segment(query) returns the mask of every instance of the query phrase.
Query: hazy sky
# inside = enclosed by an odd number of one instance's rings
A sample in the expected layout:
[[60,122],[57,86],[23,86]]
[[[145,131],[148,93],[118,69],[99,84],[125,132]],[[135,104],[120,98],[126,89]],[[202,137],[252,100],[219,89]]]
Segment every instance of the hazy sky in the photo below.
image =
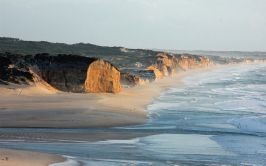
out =
[[0,36],[15,37],[27,40],[45,40],[55,42],[63,42],[72,43],[81,42],[112,46],[123,46],[133,48],[162,48],[166,49],[207,50],[225,50],[266,51],[266,0],[0,0]]

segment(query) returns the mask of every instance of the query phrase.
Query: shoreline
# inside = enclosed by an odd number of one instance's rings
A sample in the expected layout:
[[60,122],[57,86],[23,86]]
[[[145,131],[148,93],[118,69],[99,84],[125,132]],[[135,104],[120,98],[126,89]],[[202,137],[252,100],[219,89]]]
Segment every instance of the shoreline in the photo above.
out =
[[72,93],[58,92],[56,93],[49,91],[44,87],[37,85],[22,89],[9,89],[5,86],[0,86],[0,128],[84,128],[104,128],[117,127],[142,124],[146,122],[148,114],[146,111],[147,106],[153,102],[154,98],[158,97],[162,92],[171,87],[178,87],[183,85],[183,78],[204,72],[208,72],[213,70],[230,66],[241,65],[245,64],[231,64],[229,65],[214,65],[207,68],[201,68],[184,71],[179,71],[173,75],[159,79],[153,82],[138,86],[126,88],[121,92],[116,94],[96,94]]
[[[120,114],[122,110],[117,110],[118,106],[122,104],[122,109],[127,111],[127,114],[131,113],[133,114],[138,113],[146,119],[147,113],[148,112],[144,112],[145,108],[152,102],[154,98],[158,97],[161,93],[169,88],[174,87],[178,87],[182,86],[182,82],[185,77],[192,76],[198,73],[207,72],[218,69],[223,68],[229,66],[213,66],[215,67],[201,69],[191,70],[183,72],[180,72],[173,76],[162,79],[155,82],[144,85],[140,87],[135,87],[127,89],[125,92],[118,94],[104,94],[104,96],[99,94],[93,94],[96,99],[92,101],[97,103],[95,104],[104,105],[101,108],[111,107],[110,112],[115,112]],[[28,160],[22,162],[29,162],[32,163],[30,154],[35,153],[39,154],[44,157],[48,157],[50,159],[45,159],[45,161],[37,159],[39,165],[34,164],[34,166],[43,166],[43,162],[52,161],[45,166],[60,166],[68,162],[68,158],[63,158],[63,156],[59,156],[59,158],[55,158],[59,155],[45,154],[36,152],[32,152],[11,150],[4,149],[4,151],[12,151],[17,155],[22,155]],[[90,132],[90,134],[82,137],[82,136],[78,134],[71,138],[72,134],[67,133],[53,138],[54,139],[70,138],[69,140],[76,140],[76,138],[81,136],[83,140],[92,141],[102,140],[107,139],[116,139],[118,138],[123,139],[127,139],[146,135],[131,135],[125,134],[125,137],[121,137],[121,135],[116,135],[112,133],[108,134],[105,133],[102,135],[96,132],[96,133]],[[47,134],[42,133],[39,135],[29,136],[35,138],[44,138],[43,136]],[[135,104],[130,107],[126,107],[130,99],[135,99],[131,102]],[[138,95],[146,92],[144,100],[139,98]],[[48,137],[52,138],[56,134],[52,132]],[[17,164],[8,163],[10,164],[4,166],[13,166]],[[79,99],[80,96],[73,94],[76,98],[73,99]],[[1,132],[3,133],[5,132],[0,131],[0,139],[3,139]],[[69,102],[69,96],[64,98]],[[122,126],[127,125],[128,121],[124,124],[121,124]],[[5,139],[12,139],[12,133],[10,137]],[[107,111],[103,113],[100,115],[104,116]],[[22,136],[19,133],[16,137]],[[3,149],[0,148],[0,152],[2,153]],[[23,138],[27,140],[27,135]],[[17,161],[21,164],[21,159]],[[109,122],[108,126],[111,127]],[[119,100],[121,102],[115,102]],[[121,119],[121,116],[117,117]],[[238,65],[243,65],[242,63]],[[13,105],[14,109],[16,107]],[[27,164],[26,164],[28,166],[32,166]],[[42,96],[45,97],[46,95]],[[1,166],[1,160],[0,163]]]
[[[95,110],[101,115],[95,119],[99,120],[100,116],[106,116],[109,112],[118,117],[119,123],[112,121],[108,121],[108,123],[103,125],[98,123],[87,125],[84,127],[112,127],[132,125],[146,123],[148,112],[145,111],[148,105],[152,103],[154,99],[159,96],[162,92],[171,87],[175,87],[182,86],[182,79],[185,77],[190,76],[199,72],[212,70],[209,68],[206,69],[200,69],[178,72],[174,75],[157,80],[154,82],[135,87],[124,89],[124,91],[118,94],[88,94],[58,93],[54,94],[49,92],[43,95],[38,94],[35,88],[30,87],[30,90],[23,94],[20,91],[20,96],[16,96],[14,92],[5,97],[5,101],[9,101],[10,97],[15,99],[19,104],[14,103],[13,101],[6,104],[7,109],[1,109],[3,106],[1,105],[0,114],[3,112],[10,111],[14,114],[20,112],[15,109],[22,106],[21,103],[23,103],[23,108],[22,112],[25,114],[31,112],[29,109],[35,109],[39,106],[45,106],[46,103],[41,102],[51,97],[63,97],[64,101],[58,101],[65,103],[64,107],[68,107],[72,105],[67,103],[74,99],[76,100],[83,99],[77,103],[81,108],[88,105],[83,101],[87,99],[93,100],[89,104],[93,103],[99,108]],[[135,134],[125,133],[124,135],[112,133],[99,133],[95,132],[85,133],[58,133],[51,132],[45,133],[39,132],[30,133],[24,132],[20,133],[14,132],[4,132],[0,131],[0,139],[4,139],[9,140],[18,138],[28,140],[37,140],[40,138],[50,140],[61,140],[59,139],[86,141],[95,141],[113,139],[130,139],[150,135],[150,133],[142,134]],[[8,158],[15,158],[14,162],[10,162],[4,166],[14,166],[18,162],[22,166],[62,166],[66,164],[80,165],[75,160],[71,160],[67,157],[43,153],[16,150],[2,149],[0,147],[0,152],[5,153]],[[56,101],[49,100],[49,111],[53,111],[55,106]],[[13,121],[10,121],[11,125],[5,125],[8,127],[23,127]],[[32,100],[39,103],[39,104],[31,106],[28,102],[28,100],[32,102]],[[127,119],[123,121],[121,121],[122,116],[119,114],[124,114]],[[0,125],[3,125],[3,117],[1,114],[0,119]],[[32,159],[31,155],[38,155],[39,157]],[[33,122],[32,125],[36,125],[36,121]],[[33,89],[35,93],[31,93],[32,89]],[[83,117],[85,113],[79,115]],[[140,119],[135,119],[138,115]],[[28,127],[33,127],[28,123]],[[19,157],[23,155],[23,159]],[[41,92],[45,92],[42,89]],[[93,107],[89,108],[93,110]],[[105,109],[104,111],[99,109]],[[95,117],[95,111],[93,116]],[[131,116],[135,115],[135,117]]]
[[38,85],[22,89],[7,89],[6,87],[0,86],[0,127],[3,128],[88,128],[115,127],[129,125],[133,125],[145,123],[147,116],[145,110],[155,97],[157,97],[166,89],[173,86],[178,86],[182,85],[182,78],[186,76],[194,74],[203,70],[211,70],[209,69],[196,69],[198,70],[181,71],[172,76],[166,77],[144,85],[128,88],[117,94],[87,94],[67,93],[61,92],[57,93],[53,93]]

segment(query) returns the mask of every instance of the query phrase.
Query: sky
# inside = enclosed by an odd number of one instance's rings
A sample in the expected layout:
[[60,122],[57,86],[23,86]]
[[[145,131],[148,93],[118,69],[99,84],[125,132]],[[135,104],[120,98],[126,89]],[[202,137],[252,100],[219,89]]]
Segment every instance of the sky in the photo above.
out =
[[9,37],[14,37],[26,40],[72,43],[89,43],[106,46],[121,46],[131,48],[146,48],[186,50],[247,51],[266,51],[266,0],[0,0],[0,36]]

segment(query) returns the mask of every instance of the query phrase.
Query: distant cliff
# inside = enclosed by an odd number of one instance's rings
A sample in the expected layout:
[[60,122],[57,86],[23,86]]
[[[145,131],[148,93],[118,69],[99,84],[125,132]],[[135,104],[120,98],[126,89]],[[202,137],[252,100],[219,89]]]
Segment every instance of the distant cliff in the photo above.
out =
[[158,53],[154,58],[154,60],[152,64],[144,69],[126,69],[122,70],[121,79],[123,85],[133,86],[138,85],[145,84],[143,83],[151,82],[157,79],[161,79],[164,77],[170,76],[181,70],[182,71],[184,71],[192,69],[203,68],[207,68],[213,65],[213,61],[208,58],[204,56],[199,56],[195,55],[185,54],[178,55],[166,53]]

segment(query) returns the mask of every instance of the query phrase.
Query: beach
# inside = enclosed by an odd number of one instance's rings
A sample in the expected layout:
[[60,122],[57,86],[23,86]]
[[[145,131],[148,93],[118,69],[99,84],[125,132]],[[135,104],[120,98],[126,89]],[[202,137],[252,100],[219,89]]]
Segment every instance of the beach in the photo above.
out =
[[3,166],[48,166],[49,164],[58,163],[64,162],[66,160],[62,157],[57,155],[45,154],[46,153],[33,152],[17,150],[1,149],[0,150],[0,165]]
[[[157,80],[154,82],[139,86],[128,88],[117,94],[82,94],[59,92],[52,89],[49,89],[41,84],[19,87],[14,85],[9,87],[5,86],[0,86],[0,127],[5,128],[93,128],[112,127],[133,125],[145,123],[147,117],[146,106],[152,102],[154,98],[160,95],[162,91],[172,86],[176,87],[182,85],[181,78],[196,72],[180,72],[172,76]],[[19,139],[36,141],[40,140],[53,141],[93,141],[119,139],[131,139],[137,137],[141,137],[149,135],[150,133],[133,133],[128,132],[123,134],[112,132],[89,132],[77,131],[73,133],[65,132],[45,132],[41,131],[29,132],[24,130],[18,131],[0,132],[0,140],[14,140]],[[9,166],[14,166],[18,163],[22,166],[46,166],[49,164],[63,161],[62,157],[47,154],[31,152],[1,149],[1,158],[0,165]]]
[[0,127],[14,127],[19,128],[26,127],[67,128],[76,128],[99,127],[107,127],[131,125],[144,123],[147,117],[145,110],[148,104],[150,104],[155,97],[159,96],[162,91],[171,86],[180,86],[182,83],[180,79],[186,75],[195,74],[197,71],[190,71],[186,72],[180,72],[172,76],[163,79],[159,79],[152,83],[148,83],[144,85],[128,88],[124,88],[123,91],[117,94],[82,94],[50,91],[39,85],[33,85],[29,87],[9,89],[3,86],[0,87]]
[[[215,163],[219,165],[226,164],[256,163],[260,164],[264,162],[264,137],[256,137],[256,131],[249,134],[245,133],[251,129],[260,131],[262,130],[251,127],[258,122],[256,116],[248,106],[251,99],[255,101],[260,96],[252,94],[253,79],[247,86],[238,86],[237,82],[243,79],[245,84],[251,77],[258,82],[258,88],[262,88],[260,84],[264,81],[262,75],[260,83],[256,74],[263,74],[264,65],[255,64],[249,65],[242,64],[238,65],[217,66],[212,68],[192,70],[185,72],[180,72],[173,76],[158,80],[150,84],[124,89],[120,94],[93,94],[55,93],[40,94],[25,90],[16,97],[16,93],[22,90],[10,90],[6,93],[8,98],[0,98],[5,100],[7,111],[17,111],[12,118],[23,116],[29,118],[28,113],[39,115],[41,111],[36,108],[45,108],[53,114],[45,112],[34,122],[38,125],[45,125],[44,115],[49,121],[49,128],[27,128],[23,127],[26,123],[22,121],[16,122],[15,128],[1,128],[0,132],[1,148],[21,149],[71,156],[74,160],[86,165],[130,164],[137,163],[143,164],[182,165],[206,164]],[[79,117],[82,121],[75,126],[61,127],[75,121]],[[255,139],[250,148],[244,148],[245,140]],[[47,118],[62,118],[62,121],[55,123]],[[24,107],[23,111],[14,109],[19,107],[19,102]],[[85,116],[95,120],[90,122],[83,120]],[[260,114],[264,114],[263,108],[257,108]],[[87,108],[87,111],[82,112],[76,108]],[[259,148],[258,152],[253,151],[252,146]],[[56,112],[56,107],[60,106],[61,112]],[[67,111],[71,112],[74,118],[70,118]],[[258,115],[259,121],[263,121],[263,116]],[[235,140],[236,144],[232,146],[230,140]],[[193,160],[187,162],[186,158],[190,156]],[[238,105],[244,98],[246,102]],[[246,104],[247,111],[241,107]],[[234,146],[241,147],[233,150]],[[63,111],[67,108],[75,109],[69,110]],[[13,101],[8,100],[13,96]],[[232,90],[236,93],[232,96]],[[75,115],[74,110],[79,112]],[[143,121],[135,118],[140,117]],[[238,149],[244,150],[239,153]],[[234,105],[229,104],[234,101]],[[244,124],[251,121],[253,123]]]

